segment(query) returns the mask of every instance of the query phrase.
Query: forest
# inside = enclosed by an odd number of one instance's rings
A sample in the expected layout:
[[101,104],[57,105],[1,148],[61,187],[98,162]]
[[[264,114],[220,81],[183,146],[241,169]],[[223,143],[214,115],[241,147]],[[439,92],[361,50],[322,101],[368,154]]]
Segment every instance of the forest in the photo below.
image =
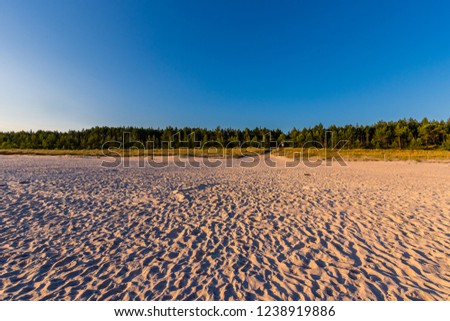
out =
[[267,148],[282,144],[286,146],[297,147],[302,147],[311,142],[315,142],[324,147],[333,148],[338,141],[347,141],[345,148],[353,149],[437,149],[450,150],[450,118],[445,121],[429,121],[426,117],[420,121],[411,118],[394,121],[380,121],[372,125],[352,125],[338,126],[332,125],[326,128],[321,124],[308,128],[299,129],[294,128],[288,132],[284,132],[278,129],[273,130],[265,128],[243,129],[220,128],[212,129],[184,127],[186,128],[167,127],[163,129],[130,127],[97,127],[80,130],[70,130],[66,132],[38,130],[34,131],[0,132],[0,149],[38,149],[63,150],[101,149],[106,142],[117,142],[115,147],[126,148],[135,147],[142,148],[146,147],[163,148],[198,147],[215,144],[225,147],[237,147],[239,143],[252,144],[263,148]]

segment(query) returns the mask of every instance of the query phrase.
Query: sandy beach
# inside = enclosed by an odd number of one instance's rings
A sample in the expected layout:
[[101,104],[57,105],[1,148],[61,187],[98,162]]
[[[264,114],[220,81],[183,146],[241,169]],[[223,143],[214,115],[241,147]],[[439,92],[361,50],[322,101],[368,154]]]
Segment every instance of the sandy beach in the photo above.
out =
[[29,156],[0,156],[0,300],[450,300],[450,165],[445,163],[409,162],[349,162],[347,166],[329,166],[284,168],[282,158],[276,158],[278,166],[271,168],[261,164],[252,168],[241,167],[238,159],[232,168],[180,168],[171,163],[167,168],[103,168],[99,158]]

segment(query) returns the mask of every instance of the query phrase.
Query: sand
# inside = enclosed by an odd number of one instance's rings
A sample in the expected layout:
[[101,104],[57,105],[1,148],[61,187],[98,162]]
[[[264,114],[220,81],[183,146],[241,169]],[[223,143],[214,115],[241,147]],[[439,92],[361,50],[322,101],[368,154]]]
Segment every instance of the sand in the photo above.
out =
[[284,168],[280,158],[276,169],[261,165],[253,168],[242,168],[237,159],[233,168],[178,168],[172,163],[168,168],[101,168],[101,159],[90,158],[30,156],[0,156],[0,300],[450,300],[450,164],[403,162],[351,162],[346,166]]

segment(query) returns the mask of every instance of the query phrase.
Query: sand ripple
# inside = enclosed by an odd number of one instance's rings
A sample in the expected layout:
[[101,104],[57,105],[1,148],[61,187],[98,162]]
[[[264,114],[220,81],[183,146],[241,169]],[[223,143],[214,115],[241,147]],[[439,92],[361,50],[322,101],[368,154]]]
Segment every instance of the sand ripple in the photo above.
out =
[[450,298],[450,170],[448,164],[392,162],[352,162],[348,167],[290,168],[259,166],[255,168],[178,168],[173,165],[166,169],[136,168],[103,169],[99,159],[89,158],[0,156],[0,300],[329,300],[444,300]]

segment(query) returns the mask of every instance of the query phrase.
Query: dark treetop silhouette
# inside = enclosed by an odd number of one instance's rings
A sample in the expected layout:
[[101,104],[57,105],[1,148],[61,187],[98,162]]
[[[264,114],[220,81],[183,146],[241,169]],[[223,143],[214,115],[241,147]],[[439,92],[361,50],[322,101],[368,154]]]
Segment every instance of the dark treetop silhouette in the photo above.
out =
[[[306,142],[317,141],[327,147],[331,147],[340,140],[348,140],[346,147],[351,148],[370,148],[423,149],[443,149],[450,150],[450,118],[446,121],[430,121],[426,117],[420,122],[414,119],[393,121],[380,121],[372,125],[352,125],[338,126],[332,125],[327,128],[320,124],[311,128],[293,129],[286,133],[278,129],[272,130],[265,128],[245,129],[217,128],[213,130],[201,128],[184,128],[168,127],[163,129],[128,127],[96,127],[79,131],[72,130],[65,132],[37,130],[39,131],[0,132],[0,149],[18,148],[23,149],[64,149],[68,150],[91,149],[100,149],[105,142],[112,141],[122,142],[124,133],[128,133],[127,142],[123,147],[140,146],[135,142],[140,142],[144,144],[149,141],[154,142],[154,147],[159,148],[169,146],[163,142],[171,142],[170,147],[196,147],[207,142],[217,142],[224,146],[233,146],[232,142],[260,142],[262,147],[270,147],[270,141],[285,142],[289,141],[293,147],[302,147]],[[333,132],[333,140],[326,139],[327,131]]]

